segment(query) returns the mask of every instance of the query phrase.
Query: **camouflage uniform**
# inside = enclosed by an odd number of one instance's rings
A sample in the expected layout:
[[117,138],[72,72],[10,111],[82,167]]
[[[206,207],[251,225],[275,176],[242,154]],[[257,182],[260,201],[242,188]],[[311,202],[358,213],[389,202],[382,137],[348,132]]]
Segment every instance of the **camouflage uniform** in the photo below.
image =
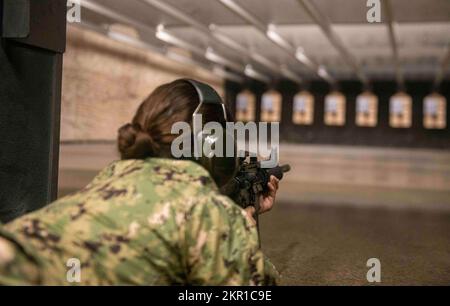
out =
[[274,284],[278,273],[258,248],[256,228],[245,218],[245,212],[228,198],[221,195],[207,171],[193,162],[167,159],[150,158],[146,160],[117,161],[106,168],[86,187],[77,193],[58,200],[45,208],[16,220],[0,228],[0,284],[46,284],[69,285],[66,275],[69,268],[65,265],[70,258],[78,258],[81,264],[81,285],[132,284],[160,285],[169,284],[218,285],[249,285]]

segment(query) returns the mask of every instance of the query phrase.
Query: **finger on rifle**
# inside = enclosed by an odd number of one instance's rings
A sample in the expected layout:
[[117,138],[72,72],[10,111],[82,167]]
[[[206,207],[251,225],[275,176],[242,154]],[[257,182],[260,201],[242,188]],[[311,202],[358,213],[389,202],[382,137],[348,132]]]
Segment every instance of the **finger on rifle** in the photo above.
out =
[[275,187],[277,189],[279,188],[279,184],[280,180],[274,176],[271,176],[270,179],[271,182]]
[[271,182],[268,183],[269,193],[271,194],[276,192],[278,188]]

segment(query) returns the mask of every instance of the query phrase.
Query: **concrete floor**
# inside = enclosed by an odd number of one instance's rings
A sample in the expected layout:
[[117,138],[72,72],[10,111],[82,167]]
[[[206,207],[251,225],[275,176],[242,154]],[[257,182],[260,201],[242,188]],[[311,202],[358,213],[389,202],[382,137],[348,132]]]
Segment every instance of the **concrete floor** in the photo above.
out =
[[261,217],[261,233],[263,250],[281,273],[283,285],[368,285],[366,278],[367,268],[366,263],[369,258],[378,258],[381,263],[381,285],[450,285],[450,214],[413,211],[404,211],[370,208],[361,209],[349,207],[345,208],[339,207],[303,205],[277,203],[277,207],[270,214]]
[[[280,148],[282,162],[289,162],[294,167],[282,183],[274,210],[261,218],[261,233],[263,250],[283,275],[282,285],[367,285],[366,274],[368,270],[366,263],[369,258],[378,258],[381,262],[381,285],[450,285],[450,154],[445,151],[437,152],[382,149],[365,149],[306,146]],[[63,145],[61,152],[60,183],[60,196],[84,187],[100,169],[117,157],[112,144],[97,145]]]

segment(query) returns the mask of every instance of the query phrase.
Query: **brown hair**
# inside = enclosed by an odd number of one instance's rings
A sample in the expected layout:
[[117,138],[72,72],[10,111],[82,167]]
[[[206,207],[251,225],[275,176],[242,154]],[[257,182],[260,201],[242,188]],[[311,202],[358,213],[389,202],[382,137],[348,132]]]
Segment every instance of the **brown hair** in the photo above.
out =
[[[172,125],[177,122],[188,122],[192,127],[192,116],[199,103],[199,97],[194,87],[187,81],[180,79],[167,84],[162,85],[155,89],[150,95],[139,107],[131,123],[125,125],[120,128],[118,132],[118,149],[122,159],[144,159],[148,157],[171,157],[170,148],[172,141],[179,135],[172,135],[171,132]],[[221,109],[216,106],[212,108],[205,105],[201,110],[202,115],[206,121],[211,121],[224,122],[223,115]]]

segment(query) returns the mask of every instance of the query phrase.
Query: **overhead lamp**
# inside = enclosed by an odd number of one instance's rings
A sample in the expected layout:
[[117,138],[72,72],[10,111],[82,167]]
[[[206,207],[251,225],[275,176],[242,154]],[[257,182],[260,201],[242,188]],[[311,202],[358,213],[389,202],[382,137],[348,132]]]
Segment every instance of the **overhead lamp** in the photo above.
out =
[[261,73],[257,71],[250,65],[246,65],[245,70],[244,72],[246,76],[259,80],[265,83],[269,83],[270,82],[270,78]]
[[285,49],[289,50],[293,48],[292,47],[276,30],[276,29],[275,25],[271,24],[269,24],[267,28],[266,34],[268,38],[274,42],[276,44],[277,44]]
[[282,75],[288,79],[292,80],[298,83],[301,83],[302,81],[302,79],[290,70],[286,65],[282,65],[280,71]]
[[233,0],[219,0],[223,5],[248,22],[249,23],[253,25],[259,29],[265,30],[265,25],[253,15],[248,11],[243,8]]
[[299,47],[298,47],[296,51],[295,57],[302,63],[307,66],[311,68],[312,69],[314,69],[314,66],[310,59],[305,55],[304,50],[303,48]]
[[317,71],[317,74],[324,79],[328,80],[331,84],[332,83],[334,82],[332,77],[330,76],[328,72],[324,66],[320,65]]
[[162,41],[169,43],[172,43],[173,41],[173,36],[166,32],[163,24],[159,24],[157,27],[156,33],[156,37]]
[[205,57],[209,60],[213,62],[219,63],[220,64],[224,64],[225,60],[224,58],[215,53],[213,49],[210,47],[208,47],[205,54]]
[[177,37],[173,35],[165,30],[164,25],[160,24],[157,27],[155,36],[162,41],[175,46],[188,50],[200,56],[204,56],[204,49],[200,48],[197,46]]
[[319,66],[318,71],[317,70],[318,75],[324,78],[328,76],[328,72],[326,70],[323,66]]

